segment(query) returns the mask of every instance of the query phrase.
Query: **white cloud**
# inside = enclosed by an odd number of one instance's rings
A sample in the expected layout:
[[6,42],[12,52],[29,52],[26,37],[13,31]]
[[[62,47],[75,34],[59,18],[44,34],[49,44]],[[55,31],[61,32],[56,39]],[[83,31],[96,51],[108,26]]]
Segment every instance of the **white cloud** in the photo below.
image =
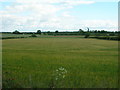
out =
[[82,22],[85,26],[93,27],[97,27],[95,26],[100,27],[117,27],[118,25],[116,21],[110,20],[86,20]]
[[114,20],[85,20],[87,21],[83,21],[82,24],[86,27],[90,27],[92,29],[104,29],[109,31],[113,31],[116,30],[117,32],[118,28],[117,30],[118,24],[116,20],[112,21]]
[[119,2],[119,0],[93,0],[96,2]]
[[[69,13],[67,10],[72,8],[77,5],[84,4],[89,4],[96,3],[93,1],[75,0],[0,0],[0,2],[13,2],[13,4],[12,5],[8,5],[4,7],[5,9],[1,11],[0,12],[0,13],[2,17],[2,31],[13,31],[16,29],[20,29],[18,30],[24,31],[25,29],[25,31],[29,30],[34,31],[37,29],[51,30],[61,29],[62,30],[68,30],[72,29],[73,30],[86,27],[103,27],[107,26],[107,27],[111,26],[112,27],[117,27],[116,22],[100,20],[88,21],[84,21],[78,22],[78,21],[75,17],[70,15],[70,11]],[[58,16],[58,12],[60,13]],[[61,14],[60,12],[61,10]]]
[[64,4],[68,5],[72,6],[70,5],[74,5],[87,4],[92,4],[96,2],[92,1],[85,1],[77,0],[75,1],[71,0],[67,0],[63,2]]

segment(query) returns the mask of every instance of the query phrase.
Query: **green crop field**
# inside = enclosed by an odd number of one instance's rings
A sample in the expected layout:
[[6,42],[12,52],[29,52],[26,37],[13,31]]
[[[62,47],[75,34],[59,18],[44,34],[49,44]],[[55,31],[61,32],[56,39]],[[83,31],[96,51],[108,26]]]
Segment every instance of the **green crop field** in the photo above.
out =
[[53,37],[49,38],[49,37],[42,38],[38,37],[40,38],[34,38],[12,39],[7,39],[2,41],[3,44],[2,49],[3,49],[2,54],[3,60],[2,58],[3,80],[3,88],[117,88],[118,86],[118,73],[117,75],[118,69],[118,42],[116,41],[104,40],[92,39],[88,39],[76,37]]

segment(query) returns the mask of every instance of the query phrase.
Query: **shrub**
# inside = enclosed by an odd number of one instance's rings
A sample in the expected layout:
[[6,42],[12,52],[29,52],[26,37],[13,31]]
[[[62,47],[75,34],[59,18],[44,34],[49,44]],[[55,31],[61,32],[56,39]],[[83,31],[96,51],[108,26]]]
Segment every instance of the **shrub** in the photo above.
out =
[[89,38],[90,34],[88,32],[85,36],[85,38]]
[[34,34],[33,34],[29,37],[38,37]]

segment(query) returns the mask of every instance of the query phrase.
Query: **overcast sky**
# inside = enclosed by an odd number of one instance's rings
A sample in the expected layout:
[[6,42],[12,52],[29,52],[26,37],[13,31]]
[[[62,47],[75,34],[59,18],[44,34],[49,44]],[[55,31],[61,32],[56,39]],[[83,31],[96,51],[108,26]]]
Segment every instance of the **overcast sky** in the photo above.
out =
[[113,31],[117,31],[118,23],[118,1],[120,0],[0,0],[0,16],[2,20],[0,21],[2,21],[0,25],[0,30],[5,31],[12,31],[16,30],[23,31],[37,31],[38,29],[44,31],[56,31],[54,30],[63,31],[75,31],[80,29],[80,28],[85,30],[87,26],[88,27],[92,30],[102,30]]

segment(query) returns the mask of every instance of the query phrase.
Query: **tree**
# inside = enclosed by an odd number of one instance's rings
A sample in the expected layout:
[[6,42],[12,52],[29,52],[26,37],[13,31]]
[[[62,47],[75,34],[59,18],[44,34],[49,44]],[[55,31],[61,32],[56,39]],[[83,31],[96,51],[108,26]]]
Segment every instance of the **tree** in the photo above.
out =
[[54,36],[56,36],[58,32],[58,30],[56,30]]
[[97,30],[95,30],[94,33],[97,33]]
[[87,30],[89,30],[87,32],[91,31],[90,30],[87,26]]
[[41,36],[41,30],[37,30],[37,34],[40,34]]
[[79,29],[79,33],[83,33],[85,32],[81,29]]
[[20,34],[20,32],[16,30],[12,33],[15,34]]
[[87,30],[88,28],[86,35],[85,33],[85,38],[89,38],[90,34],[90,30],[87,26]]
[[50,31],[47,31],[47,33],[50,33]]
[[101,30],[101,33],[106,33],[106,31],[105,30]]
[[58,33],[58,30],[56,30],[55,33]]

